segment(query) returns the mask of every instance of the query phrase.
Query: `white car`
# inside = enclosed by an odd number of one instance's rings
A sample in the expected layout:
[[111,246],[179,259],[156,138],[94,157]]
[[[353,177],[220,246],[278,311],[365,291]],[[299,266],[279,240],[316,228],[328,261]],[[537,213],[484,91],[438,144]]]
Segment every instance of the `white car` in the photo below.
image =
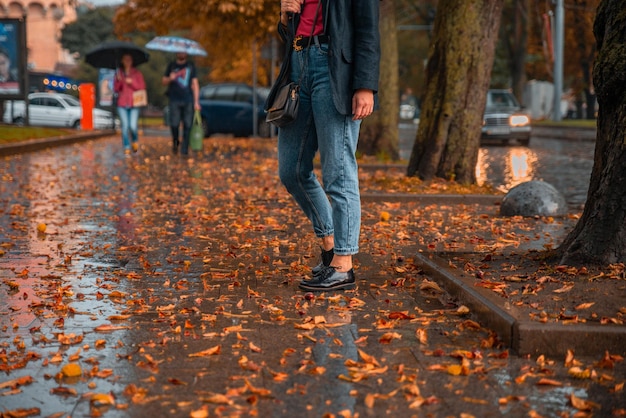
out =
[[[28,98],[29,104],[29,119],[30,125],[37,126],[46,126],[69,127],[80,129],[82,110],[79,100],[73,96],[61,93],[38,92],[29,94]],[[3,117],[4,123],[11,123],[19,125],[24,125],[26,120],[24,101],[7,101],[5,104],[5,111]],[[93,108],[93,123],[95,129],[111,129],[115,128],[115,120],[112,113],[103,109]]]
[[519,103],[513,94],[509,90],[499,89],[489,89],[487,96],[486,107],[484,113],[481,140],[485,142],[493,140],[506,144],[511,140],[516,140],[521,145],[528,146],[531,138],[531,122],[529,116]]

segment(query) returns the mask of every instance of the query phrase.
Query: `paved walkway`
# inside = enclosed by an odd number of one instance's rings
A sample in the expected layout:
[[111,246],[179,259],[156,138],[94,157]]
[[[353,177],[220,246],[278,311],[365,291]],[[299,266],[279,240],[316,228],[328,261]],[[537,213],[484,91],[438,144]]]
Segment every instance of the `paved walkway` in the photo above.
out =
[[[101,413],[108,417],[185,416],[357,416],[569,416],[588,409],[595,416],[624,416],[626,367],[616,354],[604,359],[604,349],[568,360],[565,352],[547,353],[548,345],[527,356],[517,356],[503,341],[520,351],[505,328],[488,317],[516,321],[498,312],[498,304],[475,293],[427,255],[418,254],[420,230],[393,230],[379,220],[382,212],[410,226],[424,202],[412,196],[394,199],[369,195],[363,202],[363,247],[358,259],[358,289],[353,292],[311,295],[299,291],[296,284],[315,262],[317,248],[292,201],[277,182],[274,166],[266,159],[275,151],[271,140],[206,141],[207,154],[192,161],[169,155],[168,138],[142,138],[141,154],[124,159],[119,138],[114,136],[35,152],[14,154],[0,160],[2,210],[0,216],[0,368],[5,372],[0,382],[0,412],[28,409],[43,416],[91,416]],[[465,201],[449,196],[427,204],[440,206],[442,215],[463,210],[464,205],[480,205],[487,215],[494,212],[493,202]],[[501,335],[481,326],[486,322]],[[80,376],[68,376],[78,367]]]

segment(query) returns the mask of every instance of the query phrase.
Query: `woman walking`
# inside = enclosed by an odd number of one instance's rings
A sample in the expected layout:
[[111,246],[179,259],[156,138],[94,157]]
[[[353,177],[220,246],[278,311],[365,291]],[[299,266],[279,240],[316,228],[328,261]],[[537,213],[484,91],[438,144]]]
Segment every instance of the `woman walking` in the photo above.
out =
[[[372,113],[376,105],[375,96],[378,89],[380,53],[379,16],[379,0],[282,0],[279,33],[289,50],[281,69],[281,75],[288,71],[291,82],[300,80],[300,101],[296,120],[279,129],[278,142],[279,175],[282,182],[310,220],[315,234],[321,241],[321,262],[312,269],[312,279],[301,281],[299,287],[304,290],[317,291],[353,289],[356,283],[353,268],[353,255],[358,254],[361,217],[361,212],[356,151],[361,121]],[[323,186],[314,174],[313,160],[318,150],[320,154]]]
[[114,91],[117,95],[117,109],[121,124],[122,138],[125,155],[130,156],[131,150],[136,153],[138,149],[138,127],[139,107],[134,105],[133,95],[135,91],[146,89],[144,78],[141,72],[133,66],[133,57],[129,54],[124,54],[121,59],[121,67],[116,72],[114,80]]

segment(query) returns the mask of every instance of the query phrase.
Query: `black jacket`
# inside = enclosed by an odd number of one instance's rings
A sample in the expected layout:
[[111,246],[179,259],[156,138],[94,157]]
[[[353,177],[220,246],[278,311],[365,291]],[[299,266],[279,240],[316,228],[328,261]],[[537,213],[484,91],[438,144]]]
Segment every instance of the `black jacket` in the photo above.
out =
[[[322,0],[325,34],[329,36],[329,68],[333,100],[336,108],[343,115],[352,115],[352,98],[355,90],[363,88],[373,90],[376,94],[378,90],[380,55],[379,12],[379,0],[346,0],[336,1]],[[278,86],[283,84],[288,79],[290,72],[291,47],[294,35],[290,23],[287,27],[279,23],[278,28],[279,35],[286,45],[286,52],[278,78],[271,91],[266,104],[266,110],[272,101]],[[301,15],[297,14],[293,16],[296,29]]]

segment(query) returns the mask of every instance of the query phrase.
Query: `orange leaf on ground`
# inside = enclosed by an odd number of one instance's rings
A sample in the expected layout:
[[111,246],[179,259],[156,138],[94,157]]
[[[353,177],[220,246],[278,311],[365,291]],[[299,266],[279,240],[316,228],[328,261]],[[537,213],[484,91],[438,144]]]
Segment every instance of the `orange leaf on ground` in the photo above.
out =
[[424,329],[419,328],[421,329],[417,329],[415,334],[418,340],[422,345],[426,345],[428,342],[428,341],[427,331]]
[[33,378],[30,376],[24,376],[19,378],[7,381],[0,383],[0,389],[3,389],[8,387],[14,389],[20,386],[31,384],[33,382]]
[[389,344],[394,339],[398,339],[402,338],[401,334],[400,334],[393,332],[389,332],[384,334],[379,338],[379,342],[385,344]]
[[553,379],[543,378],[541,378],[537,383],[537,385],[559,386],[561,386],[564,384],[561,382],[557,381]]
[[131,327],[125,326],[116,326],[109,324],[104,324],[106,325],[101,325],[94,328],[95,333],[96,332],[110,332],[118,330],[128,329]]
[[221,349],[221,345],[218,345],[203,351],[189,354],[188,357],[202,357],[216,355],[220,354]]
[[584,411],[590,411],[594,408],[599,408],[599,405],[590,401],[585,400],[577,397],[572,393],[569,399],[573,407],[579,410]]
[[8,417],[15,418],[25,418],[31,416],[38,416],[42,413],[41,412],[39,408],[18,408],[20,409],[16,409],[2,412]]

